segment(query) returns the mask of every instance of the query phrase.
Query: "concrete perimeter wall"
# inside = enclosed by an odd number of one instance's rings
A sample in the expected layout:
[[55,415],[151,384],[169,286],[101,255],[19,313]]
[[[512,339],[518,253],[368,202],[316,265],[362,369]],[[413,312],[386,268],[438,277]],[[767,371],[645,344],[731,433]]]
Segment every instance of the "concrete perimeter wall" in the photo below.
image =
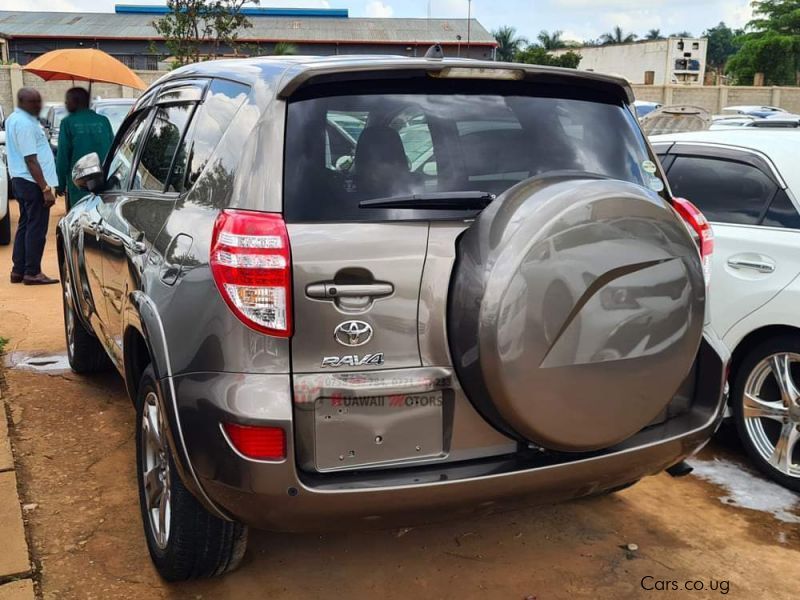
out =
[[665,105],[684,104],[699,106],[715,114],[719,113],[725,106],[744,105],[768,105],[781,107],[793,113],[800,114],[800,87],[751,87],[737,86],[733,87],[723,86],[661,86],[633,85],[637,100],[655,101]]
[[[32,87],[38,89],[41,93],[45,102],[63,102],[66,90],[74,86],[72,81],[64,81],[46,82],[38,76],[24,71],[17,65],[0,65],[0,103],[7,117],[13,109],[17,90],[21,87]],[[92,87],[92,96],[106,98],[137,97],[141,91],[112,84],[94,83]],[[165,73],[161,71],[134,71],[148,85]],[[74,85],[83,87],[89,86],[87,82],[76,81]]]

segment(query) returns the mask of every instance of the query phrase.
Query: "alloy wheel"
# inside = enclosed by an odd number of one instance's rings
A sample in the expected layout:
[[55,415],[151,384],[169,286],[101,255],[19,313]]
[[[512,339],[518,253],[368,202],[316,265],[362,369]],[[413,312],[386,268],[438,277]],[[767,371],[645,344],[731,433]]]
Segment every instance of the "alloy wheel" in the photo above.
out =
[[170,483],[170,472],[165,422],[157,393],[151,391],[146,395],[142,412],[141,435],[142,486],[143,486],[150,530],[158,547],[163,550],[167,545],[169,539],[171,518]]
[[61,274],[64,309],[64,317],[66,337],[69,355],[70,357],[74,356],[75,342],[75,319],[70,276],[68,268],[64,267]]
[[741,400],[745,431],[759,456],[773,468],[790,477],[800,478],[800,413],[800,388],[796,383],[800,374],[800,354],[784,352],[767,356],[754,367],[746,380],[743,396]]

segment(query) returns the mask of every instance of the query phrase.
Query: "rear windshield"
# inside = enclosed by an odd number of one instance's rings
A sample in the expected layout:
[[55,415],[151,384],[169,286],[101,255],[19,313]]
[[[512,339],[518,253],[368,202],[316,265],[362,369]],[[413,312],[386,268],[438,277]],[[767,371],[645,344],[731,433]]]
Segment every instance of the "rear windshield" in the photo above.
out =
[[659,189],[660,182],[653,181],[651,157],[634,117],[621,101],[594,91],[563,86],[472,82],[446,85],[433,81],[422,90],[408,93],[371,89],[359,94],[357,89],[325,89],[290,102],[288,109],[285,152],[284,211],[290,221],[354,221],[410,218],[410,212],[423,219],[418,210],[359,208],[360,201],[430,193],[474,191],[499,194],[521,181],[537,175],[566,170],[590,172]]

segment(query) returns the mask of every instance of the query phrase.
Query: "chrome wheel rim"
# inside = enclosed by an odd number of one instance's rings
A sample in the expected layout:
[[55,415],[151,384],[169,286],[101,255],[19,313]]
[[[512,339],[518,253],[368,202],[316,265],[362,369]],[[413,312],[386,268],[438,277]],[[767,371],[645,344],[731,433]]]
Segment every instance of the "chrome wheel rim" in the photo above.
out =
[[145,397],[141,423],[142,473],[142,483],[150,530],[158,547],[164,549],[169,541],[171,514],[170,487],[170,474],[167,445],[165,437],[166,430],[158,396],[155,392],[149,392]]
[[69,272],[69,268],[64,268],[62,276],[62,289],[64,304],[64,315],[66,335],[68,350],[70,356],[74,356],[74,341],[75,321]]
[[800,478],[800,413],[800,389],[796,382],[800,373],[800,355],[792,353],[776,353],[759,362],[751,372],[747,379],[742,400],[742,413],[746,432],[753,446],[760,457],[775,469],[787,476]]

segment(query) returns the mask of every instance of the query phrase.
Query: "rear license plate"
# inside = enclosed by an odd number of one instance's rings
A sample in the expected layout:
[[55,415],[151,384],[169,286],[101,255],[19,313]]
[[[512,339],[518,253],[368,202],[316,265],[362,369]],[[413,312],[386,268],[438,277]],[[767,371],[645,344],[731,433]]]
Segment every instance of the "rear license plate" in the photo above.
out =
[[318,471],[359,468],[434,459],[444,455],[443,404],[441,391],[421,394],[373,397],[341,397],[320,399],[315,406],[315,464]]

